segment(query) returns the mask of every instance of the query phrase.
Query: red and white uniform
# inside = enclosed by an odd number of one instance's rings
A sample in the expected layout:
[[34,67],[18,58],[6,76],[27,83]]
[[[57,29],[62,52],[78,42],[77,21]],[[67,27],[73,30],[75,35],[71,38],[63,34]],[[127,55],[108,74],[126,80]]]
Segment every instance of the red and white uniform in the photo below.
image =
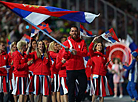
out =
[[[106,55],[102,54],[104,53],[99,52],[95,52],[92,50],[94,43],[91,43],[89,47],[89,51],[90,55],[91,58],[87,64],[87,67],[90,68],[91,68],[91,88],[92,94],[99,95],[97,96],[103,97],[107,95],[109,95],[113,94],[107,80],[106,76],[107,70],[107,66],[106,66],[108,54],[109,54],[107,50]],[[109,48],[106,49],[109,50]]]
[[66,95],[68,93],[68,89],[66,81],[66,76],[67,78],[66,71],[66,63],[63,63],[61,62],[63,57],[62,48],[59,52],[58,56],[57,54],[56,63],[56,67],[59,71],[60,83],[60,94],[62,95]]
[[8,54],[9,58],[9,65],[11,66],[9,72],[9,78],[10,90],[13,90],[13,86],[14,87],[12,83],[14,79],[13,78],[13,70],[14,66],[10,64],[13,63],[14,53],[13,51],[12,55],[10,51]]
[[[34,63],[32,64],[28,67],[29,71],[28,78],[29,76],[29,84],[28,84],[26,92],[28,93],[28,94],[33,92],[34,90],[33,86],[34,88],[34,81],[33,83],[34,78],[33,74],[33,70],[35,66],[34,67]],[[34,56],[33,55],[31,56],[28,55],[28,61],[33,60],[34,60]],[[30,52],[30,54],[31,54],[31,53]]]
[[34,56],[34,66],[35,66],[32,71],[33,71],[34,83],[34,89],[33,93],[36,95],[42,94],[45,95],[49,95],[50,93],[50,83],[49,78],[50,74],[51,62],[49,52],[48,54],[48,58],[47,58],[43,56],[41,57],[43,58],[38,58],[37,56],[37,52],[35,52],[37,51],[33,52],[29,55]]
[[63,56],[66,60],[67,58],[66,65],[66,69],[69,70],[80,70],[85,69],[83,57],[86,57],[87,55],[87,47],[85,41],[79,38],[74,41],[71,37],[68,37],[68,40],[63,43],[65,46],[71,49],[75,49],[77,52],[77,54],[76,55],[72,55],[69,51],[67,53],[63,47],[63,50],[64,56]]
[[9,88],[7,84],[7,72],[5,68],[3,67],[2,69],[2,66],[8,65],[8,55],[4,50],[0,56],[0,68],[1,66],[0,71],[0,93],[2,92],[6,92],[10,91],[8,90]]
[[59,92],[59,85],[60,87],[59,83],[60,81],[59,76],[58,72],[59,74],[59,70],[57,69],[56,68],[56,58],[58,54],[58,53],[53,52],[55,51],[50,51],[49,50],[50,56],[53,61],[51,68],[51,78],[53,78],[52,87],[51,91],[54,92]]
[[[86,92],[89,92],[90,89],[91,83],[90,83],[90,77],[91,77],[91,68],[87,66],[86,65],[85,72],[87,77],[87,88],[86,88]],[[88,64],[90,62],[90,60],[87,61]],[[90,93],[91,94],[91,92]],[[87,64],[86,64],[87,65]]]
[[23,56],[19,51],[15,51],[14,54],[13,63],[14,69],[13,73],[15,78],[14,81],[13,85],[14,83],[14,88],[12,94],[17,95],[21,95],[19,94],[23,95],[26,94],[26,90],[28,83],[28,67],[27,63],[28,59],[27,61],[27,57],[26,53],[23,53]]

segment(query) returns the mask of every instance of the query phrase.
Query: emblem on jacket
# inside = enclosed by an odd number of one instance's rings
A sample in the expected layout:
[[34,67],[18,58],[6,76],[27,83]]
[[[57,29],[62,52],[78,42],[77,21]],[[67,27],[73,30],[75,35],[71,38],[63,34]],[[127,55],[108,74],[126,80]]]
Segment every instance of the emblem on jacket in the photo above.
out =
[[5,60],[6,60],[5,56],[4,59]]
[[80,48],[80,45],[78,45],[78,48]]

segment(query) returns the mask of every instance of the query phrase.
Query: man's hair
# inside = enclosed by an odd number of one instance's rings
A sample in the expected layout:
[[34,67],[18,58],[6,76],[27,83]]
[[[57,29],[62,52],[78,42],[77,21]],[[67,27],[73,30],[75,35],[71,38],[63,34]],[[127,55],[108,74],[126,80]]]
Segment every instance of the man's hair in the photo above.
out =
[[18,51],[20,48],[21,50],[23,46],[28,44],[24,41],[22,40],[20,40],[17,44]]
[[76,28],[78,32],[78,27],[74,25],[73,26],[72,25],[70,29],[74,27],[75,28]]

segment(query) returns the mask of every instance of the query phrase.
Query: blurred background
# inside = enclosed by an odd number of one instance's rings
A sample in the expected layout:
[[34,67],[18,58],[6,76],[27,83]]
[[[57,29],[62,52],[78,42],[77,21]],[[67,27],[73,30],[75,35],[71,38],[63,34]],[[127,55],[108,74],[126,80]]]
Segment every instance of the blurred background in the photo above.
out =
[[[137,35],[138,31],[138,8],[137,3],[138,5],[138,0],[4,0],[8,2],[22,3],[26,4],[35,5],[52,6],[61,8],[66,9],[81,11],[85,11],[90,12],[95,14],[99,14],[100,12],[100,16],[94,20],[91,24],[83,24],[87,29],[92,31],[93,33],[94,34],[99,35],[104,32],[113,27],[118,37],[118,38],[125,39],[128,33],[137,45],[138,43],[137,39],[138,37]],[[31,33],[31,25],[30,25],[21,18],[2,5],[0,3],[0,39],[3,39],[8,38],[11,42],[20,40],[24,34],[30,35]],[[77,25],[79,28],[79,23],[65,20],[59,18],[53,17],[51,17],[44,22],[49,23],[50,27],[51,28],[53,32],[51,34],[54,38],[58,39],[62,36],[68,36],[69,31],[71,25]],[[50,39],[43,35],[42,34],[39,38],[40,40],[43,39]],[[87,45],[91,42],[91,39],[89,40],[86,41]]]
[[[112,28],[114,29],[116,34],[118,38],[123,39],[123,41],[127,39],[127,35],[129,35],[138,46],[138,0],[6,0],[4,1],[10,2],[27,4],[34,5],[51,6],[77,11],[81,11],[90,12],[95,14],[99,14],[100,12],[100,16],[93,21],[93,22],[89,24],[81,23],[86,29],[87,29],[93,32],[93,34],[98,35],[99,35]],[[10,42],[16,41],[16,42],[20,40],[23,36],[24,34],[31,35],[31,32],[32,26],[26,22],[7,8],[0,4],[0,40],[4,40],[9,39]],[[63,36],[67,37],[68,36],[69,36],[70,27],[73,25],[77,25],[79,28],[80,24],[80,23],[76,22],[69,21],[54,17],[50,17],[44,22],[49,24],[52,31],[53,32],[49,34],[58,40]],[[111,73],[107,73],[111,88],[112,88],[113,91],[113,83],[112,78],[113,78]],[[51,39],[44,35],[40,33],[39,38],[39,40],[47,39],[50,43]],[[127,95],[126,89],[127,81],[126,79],[123,85],[123,93]],[[84,38],[88,46],[91,42],[92,38]]]

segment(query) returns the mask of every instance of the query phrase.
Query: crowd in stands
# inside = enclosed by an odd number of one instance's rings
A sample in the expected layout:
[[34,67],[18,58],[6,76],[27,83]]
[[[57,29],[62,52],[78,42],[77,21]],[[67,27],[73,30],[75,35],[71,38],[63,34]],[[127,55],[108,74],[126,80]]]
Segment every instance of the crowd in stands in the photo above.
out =
[[[30,25],[24,21],[18,16],[16,15],[7,8],[2,5],[0,5],[0,35],[2,39],[6,37],[12,41],[16,41],[20,40],[24,33],[25,34],[30,35],[31,29],[31,25]],[[51,17],[44,22],[49,23],[50,26],[53,31],[52,36],[58,39],[59,38],[63,35],[68,36],[69,30],[70,25],[75,24],[75,22],[73,22],[61,19],[55,17]],[[120,13],[118,13],[117,18],[117,24],[114,16],[114,10],[109,7],[107,8],[108,14],[108,28],[109,30],[112,26],[115,30],[117,26],[117,30],[118,28],[117,34],[119,38],[125,38],[124,34],[125,32],[125,20],[124,15],[123,15]],[[137,14],[135,9],[133,8],[131,4],[130,4],[125,1],[119,1],[109,0],[106,2],[110,2],[111,4],[125,12],[127,14],[129,14],[133,16],[137,19],[138,18],[138,14]],[[100,13],[100,16],[97,18],[99,22],[98,25],[98,34],[105,32],[105,20],[106,20],[104,16],[104,4],[99,0],[98,3],[98,13]],[[48,6],[50,5],[50,1],[48,0],[47,1],[43,0],[36,0],[30,1],[32,0],[22,1],[12,0],[8,0],[6,1],[20,3],[25,3],[35,5],[43,5]],[[134,33],[134,22],[132,19],[128,18],[127,27],[128,35],[129,33],[132,38],[135,38]],[[93,0],[89,0],[88,5],[88,10],[86,11],[91,12],[94,13],[95,11],[95,7],[94,5],[95,1]],[[70,0],[70,6],[69,6],[71,10],[76,10],[76,3],[74,0]],[[81,11],[85,11],[85,1],[81,1],[79,5],[79,10]],[[88,29],[94,31],[95,29],[95,22],[96,24],[95,20],[93,23],[88,25]],[[67,2],[63,0],[61,0],[61,8],[63,8],[67,9]],[[53,2],[52,6],[58,7],[58,0],[53,0]],[[43,36],[40,38],[43,39],[47,37]],[[26,28],[27,25],[29,25],[29,28]],[[65,28],[67,29],[64,29]]]

